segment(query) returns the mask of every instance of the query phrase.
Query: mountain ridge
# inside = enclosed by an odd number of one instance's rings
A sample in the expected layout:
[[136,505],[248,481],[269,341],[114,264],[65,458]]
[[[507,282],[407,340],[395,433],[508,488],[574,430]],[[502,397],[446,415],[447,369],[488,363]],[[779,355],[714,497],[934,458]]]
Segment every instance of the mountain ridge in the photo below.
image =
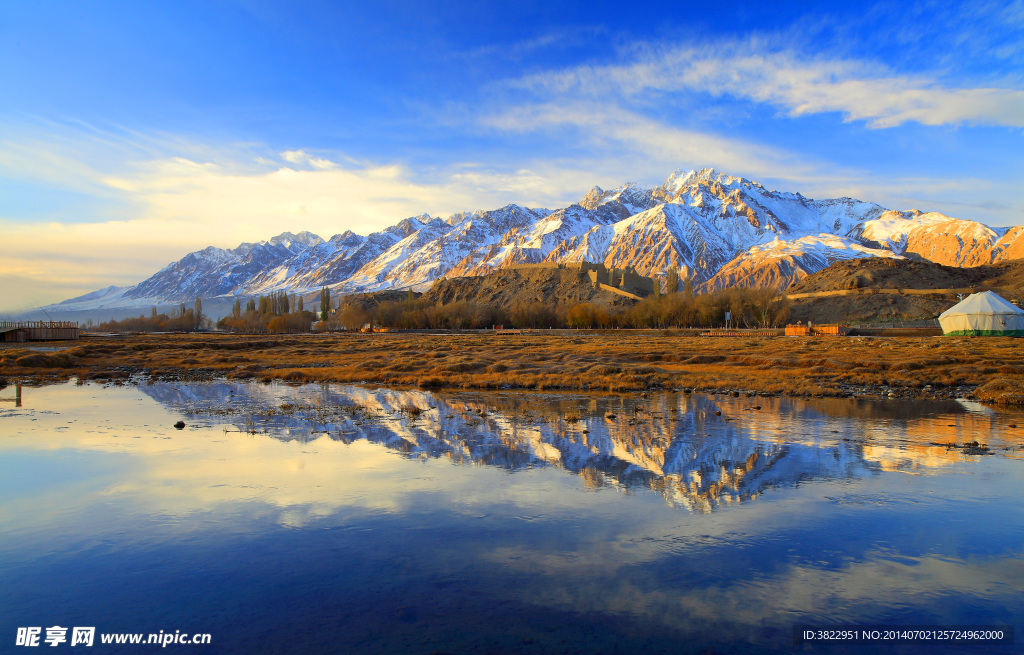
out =
[[887,209],[877,204],[848,197],[814,200],[795,192],[769,190],[755,181],[704,168],[674,171],[662,185],[649,189],[631,182],[607,191],[595,185],[576,203],[554,210],[509,204],[497,209],[458,212],[444,219],[423,214],[404,219],[383,230],[364,236],[346,230],[326,240],[309,232],[284,232],[267,240],[224,249],[211,246],[188,254],[136,285],[96,291],[46,307],[54,311],[171,304],[202,298],[227,298],[281,291],[308,295],[327,285],[336,294],[411,288],[423,291],[439,278],[481,275],[522,263],[572,263],[587,261],[634,270],[639,274],[663,279],[673,269],[682,278],[691,278],[700,292],[735,285],[785,287],[838,261],[866,257],[907,258],[955,266],[976,266],[1024,256],[1024,227],[996,228],[935,212]]

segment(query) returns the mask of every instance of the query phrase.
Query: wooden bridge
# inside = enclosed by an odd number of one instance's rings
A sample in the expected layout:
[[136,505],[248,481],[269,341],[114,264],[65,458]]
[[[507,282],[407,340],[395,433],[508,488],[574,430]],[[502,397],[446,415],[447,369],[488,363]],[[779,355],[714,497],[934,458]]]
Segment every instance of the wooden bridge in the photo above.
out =
[[22,322],[0,321],[0,342],[48,341],[53,340],[74,340],[80,338],[80,329],[77,322],[63,321],[34,321]]

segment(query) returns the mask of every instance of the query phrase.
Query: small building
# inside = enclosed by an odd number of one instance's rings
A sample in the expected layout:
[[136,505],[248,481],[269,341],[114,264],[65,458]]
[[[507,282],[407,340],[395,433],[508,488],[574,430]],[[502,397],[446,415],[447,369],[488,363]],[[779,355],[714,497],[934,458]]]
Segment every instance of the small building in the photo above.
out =
[[59,321],[36,321],[20,322],[0,321],[0,342],[15,342],[61,340],[71,340],[78,339],[80,335],[80,330],[77,322]]
[[1024,310],[991,291],[986,291],[972,294],[941,314],[938,319],[945,335],[988,336],[1024,336]]
[[786,325],[785,330],[785,336],[844,336],[850,331],[847,326],[837,324],[819,325],[812,325],[810,322],[805,325],[799,323],[795,325]]

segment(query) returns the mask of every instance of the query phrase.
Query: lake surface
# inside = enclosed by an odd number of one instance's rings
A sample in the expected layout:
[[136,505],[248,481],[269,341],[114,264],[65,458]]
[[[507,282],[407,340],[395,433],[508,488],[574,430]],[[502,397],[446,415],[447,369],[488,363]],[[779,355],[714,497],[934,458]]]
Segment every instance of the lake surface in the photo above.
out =
[[[209,646],[93,646],[89,652],[326,653],[635,653],[878,652],[879,644],[795,644],[795,625],[1015,625],[1017,645],[887,644],[883,652],[1021,652],[1024,581],[1024,415],[964,402],[805,400],[665,394],[432,393],[335,385],[287,386],[223,382],[25,387],[17,404],[13,387],[0,391],[0,652],[35,652],[14,646],[18,627],[91,626],[99,633],[207,633]],[[988,450],[943,446],[974,441]]]

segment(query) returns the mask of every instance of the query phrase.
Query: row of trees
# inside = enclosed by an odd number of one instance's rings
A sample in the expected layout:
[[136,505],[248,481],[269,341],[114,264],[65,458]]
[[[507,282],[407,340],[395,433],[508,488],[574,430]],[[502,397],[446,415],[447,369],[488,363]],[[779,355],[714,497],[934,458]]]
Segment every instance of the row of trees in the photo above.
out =
[[747,328],[780,326],[784,324],[789,314],[788,301],[775,289],[735,288],[722,289],[696,296],[687,284],[685,291],[649,297],[628,308],[616,309],[588,303],[574,305],[558,315],[560,325],[577,328],[712,328],[725,326],[727,311],[731,316],[727,325]]
[[[788,317],[788,303],[778,290],[767,288],[739,288],[720,289],[707,294],[695,295],[690,290],[645,299],[632,307],[615,315],[612,321],[621,327],[654,328],[679,327],[698,327],[705,328],[720,327],[726,324],[726,314],[732,315],[728,325],[750,328],[782,325]],[[594,324],[580,325],[587,317],[578,317],[576,327],[602,327]]]
[[[305,309],[303,297],[279,291],[246,300],[244,309],[240,297],[235,300],[231,315],[220,319],[215,326],[219,329],[247,333],[306,332],[317,319],[317,315]],[[160,313],[153,307],[150,316],[141,315],[136,318],[127,318],[119,321],[114,319],[97,325],[92,329],[121,332],[188,331],[213,328],[212,322],[203,312],[201,299],[197,296],[193,308],[187,308],[184,303],[167,313]],[[321,294],[321,316],[325,321],[333,312],[329,290],[325,288]]]
[[489,328],[506,320],[506,314],[500,310],[486,305],[480,305],[463,301],[440,305],[418,297],[411,290],[403,301],[389,300],[375,304],[371,296],[356,296],[340,299],[336,311],[330,313],[314,327],[319,330],[347,329],[358,330],[370,325],[398,329],[472,329]]
[[230,316],[222,318],[217,324],[218,329],[235,332],[250,333],[260,333],[303,332],[308,331],[316,318],[313,313],[304,309],[303,297],[280,292],[273,293],[249,299],[243,311],[240,299],[236,299]]
[[159,313],[156,307],[152,308],[149,316],[141,315],[136,318],[127,318],[120,320],[110,319],[110,321],[100,323],[90,329],[109,332],[151,332],[174,331],[193,331],[212,328],[212,323],[203,312],[201,299],[196,297],[193,308],[187,308],[185,302],[176,308],[172,308],[169,313]]
[[[335,310],[328,288],[321,291],[319,315],[305,309],[302,297],[278,292],[249,299],[243,309],[241,299],[236,299],[231,314],[217,322],[218,329],[246,333],[305,332],[319,318],[315,330],[339,329],[358,330],[368,325],[399,329],[479,329],[500,326],[520,328],[618,328],[718,327],[724,325],[727,311],[732,316],[731,324],[743,327],[767,327],[784,323],[789,313],[786,299],[774,289],[730,288],[695,296],[687,280],[682,290],[649,297],[628,308],[615,308],[587,303],[559,306],[535,302],[501,308],[464,301],[441,304],[432,303],[410,292],[403,301],[392,300],[373,305],[365,298],[342,299]],[[197,298],[191,310],[183,304],[168,314],[160,314],[154,307],[150,315],[102,323],[96,328],[107,331],[189,331],[212,327],[203,313],[201,300]],[[668,280],[668,289],[678,288],[680,281]]]
[[778,291],[771,289],[731,288],[695,296],[688,284],[684,286],[684,291],[649,297],[628,308],[614,308],[588,303],[558,306],[537,302],[516,305],[505,309],[463,301],[440,305],[410,295],[404,301],[386,301],[374,306],[355,301],[343,303],[329,321],[318,324],[319,329],[360,329],[367,325],[404,329],[480,329],[499,325],[518,328],[617,328],[718,327],[725,324],[726,311],[731,314],[731,325],[743,327],[767,327],[783,324],[788,316],[788,304]]
[[680,288],[680,278],[677,270],[670,268],[666,275],[666,294],[674,294],[682,291],[687,297],[693,297],[693,286],[692,279],[688,277],[682,283],[682,288]]

